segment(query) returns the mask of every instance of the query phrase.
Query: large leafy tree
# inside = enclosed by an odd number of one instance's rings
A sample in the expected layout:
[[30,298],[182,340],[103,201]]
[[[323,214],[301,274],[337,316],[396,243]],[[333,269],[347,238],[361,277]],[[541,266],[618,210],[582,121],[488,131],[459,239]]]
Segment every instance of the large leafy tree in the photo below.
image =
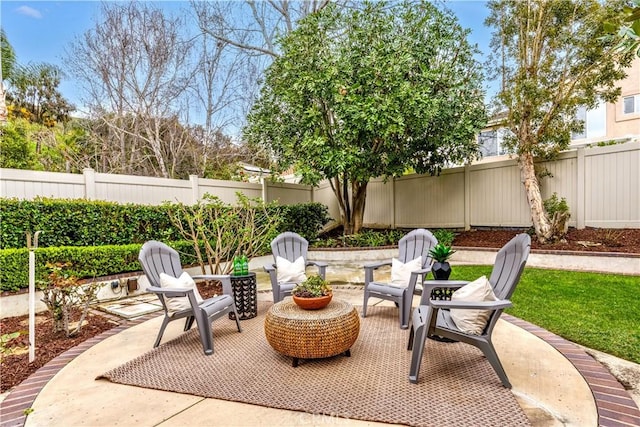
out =
[[511,131],[506,143],[516,154],[537,238],[541,242],[555,240],[564,234],[567,217],[559,212],[551,216],[545,209],[541,195],[540,184],[534,165],[535,157],[551,159],[560,151],[568,147],[572,132],[581,130],[584,124],[575,117],[579,106],[594,108],[600,100],[612,102],[619,96],[620,91],[614,83],[625,76],[623,67],[630,65],[631,53],[621,53],[613,47],[614,42],[603,39],[605,32],[602,23],[613,18],[618,12],[614,4],[597,0],[494,0],[489,3],[490,15],[485,23],[495,28],[492,40],[495,68],[501,73],[502,85],[497,97],[498,105],[506,111],[505,126]]
[[362,226],[368,181],[372,178],[398,176],[410,168],[420,173],[438,173],[443,165],[468,161],[477,155],[476,133],[486,123],[479,67],[473,57],[476,50],[466,42],[467,32],[460,27],[453,16],[425,1],[399,4],[382,2],[364,3],[361,9],[345,8],[330,5],[300,21],[299,26],[279,41],[282,53],[267,70],[261,94],[250,113],[244,134],[249,142],[270,147],[282,168],[293,164],[307,182],[315,183],[322,179],[328,179],[338,200],[346,233],[357,233]]

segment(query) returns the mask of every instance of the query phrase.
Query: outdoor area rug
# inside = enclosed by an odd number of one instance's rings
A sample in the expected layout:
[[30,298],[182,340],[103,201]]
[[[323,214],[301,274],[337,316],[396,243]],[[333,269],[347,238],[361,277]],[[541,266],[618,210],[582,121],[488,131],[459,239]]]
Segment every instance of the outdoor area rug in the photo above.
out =
[[351,357],[339,356],[325,359],[301,360],[298,367],[292,367],[291,358],[278,354],[269,346],[264,333],[264,318],[269,305],[260,304],[258,317],[240,322],[244,331],[238,334],[234,322],[223,319],[213,322],[214,355],[205,356],[195,328],[139,357],[98,377],[117,383],[316,414],[354,419],[421,426],[465,425],[500,426],[531,425],[511,392],[504,388],[482,353],[474,347],[460,343],[444,343],[427,340],[419,384],[411,384],[408,379],[411,352],[406,350],[409,331],[399,329],[397,308],[389,307],[369,307],[367,318],[361,320],[360,335],[351,349]]

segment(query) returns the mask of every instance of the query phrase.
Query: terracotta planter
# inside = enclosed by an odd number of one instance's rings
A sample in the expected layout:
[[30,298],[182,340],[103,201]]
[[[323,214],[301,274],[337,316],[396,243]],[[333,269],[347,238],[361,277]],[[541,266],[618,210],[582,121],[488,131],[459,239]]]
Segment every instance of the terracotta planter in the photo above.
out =
[[332,294],[324,295],[326,296],[308,298],[302,297],[292,296],[294,301],[300,308],[308,310],[314,310],[323,308],[327,306],[330,302],[332,298]]

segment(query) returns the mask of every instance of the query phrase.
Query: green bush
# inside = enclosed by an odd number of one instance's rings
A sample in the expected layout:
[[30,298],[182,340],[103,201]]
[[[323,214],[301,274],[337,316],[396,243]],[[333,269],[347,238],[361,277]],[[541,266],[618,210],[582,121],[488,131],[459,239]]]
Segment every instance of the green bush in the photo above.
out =
[[[73,262],[70,273],[80,278],[89,278],[141,270],[137,258],[141,244],[148,240],[178,242],[170,244],[180,253],[183,264],[195,264],[197,260],[193,246],[190,242],[182,242],[183,238],[171,222],[168,212],[175,205],[151,206],[93,201],[39,198],[32,201],[12,199],[0,199],[0,266],[0,290],[5,291],[17,291],[28,286],[28,251],[26,247],[25,232],[43,231],[39,238],[39,247],[36,252],[36,280],[47,280],[46,262]],[[295,231],[309,240],[317,238],[318,232],[329,219],[327,207],[316,202],[286,206],[271,206],[282,218],[282,225],[278,231]],[[266,246],[265,253],[270,250]]]
[[[36,282],[47,280],[49,271],[46,266],[46,262],[55,263],[62,263],[71,262],[72,266],[66,271],[71,275],[86,279],[119,273],[134,272],[142,270],[137,259],[141,244],[121,245],[123,246],[67,247],[40,248],[35,251],[35,276]],[[0,272],[0,290],[14,292],[28,286],[28,250],[25,248],[0,250],[0,264],[2,268]],[[184,264],[190,264],[196,261],[192,243],[181,241],[169,243],[172,247],[178,251]]]
[[438,240],[438,243],[441,243],[446,246],[451,246],[455,237],[455,233],[449,230],[443,229],[439,229],[434,232],[433,233],[434,237]]
[[276,207],[279,211],[282,217],[282,221],[279,232],[288,231],[293,231],[299,234],[311,242],[317,240],[320,230],[332,219],[329,215],[327,206],[322,204],[313,202],[300,204],[281,206]]
[[[113,202],[61,199],[38,198],[34,200],[0,199],[0,248],[26,248],[25,232],[43,231],[39,239],[39,246],[44,247],[122,245],[142,243],[148,240],[177,241],[184,239],[171,221],[167,210],[175,205],[169,204],[156,206],[129,204],[118,204]],[[295,231],[309,240],[316,239],[319,231],[329,220],[327,207],[318,203],[305,203],[296,205],[269,207],[277,210],[282,217],[282,225],[280,231]]]
[[0,199],[0,211],[2,216],[0,224],[0,247],[4,249],[9,248],[22,248],[26,246],[25,232],[43,231],[39,239],[39,245],[43,247],[122,245],[144,242],[151,239],[164,240],[180,240],[179,235],[171,223],[164,207],[81,200],[38,198],[34,200]]

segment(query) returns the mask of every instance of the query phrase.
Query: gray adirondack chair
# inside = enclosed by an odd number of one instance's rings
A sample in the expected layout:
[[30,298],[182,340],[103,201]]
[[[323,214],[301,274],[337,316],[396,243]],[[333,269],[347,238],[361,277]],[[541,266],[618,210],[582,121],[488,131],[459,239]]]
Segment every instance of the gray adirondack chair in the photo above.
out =
[[[204,352],[207,356],[213,354],[213,337],[211,327],[212,321],[231,312],[235,313],[235,320],[238,331],[242,332],[235,304],[229,275],[206,275],[192,276],[194,280],[200,279],[207,280],[217,280],[222,283],[223,295],[210,298],[198,303],[192,289],[164,288],[160,287],[160,272],[173,277],[179,277],[183,272],[178,252],[161,242],[155,241],[147,241],[142,247],[139,254],[139,260],[142,266],[143,270],[151,285],[147,290],[157,295],[164,309],[164,319],[153,347],[157,347],[160,343],[165,329],[169,322],[186,318],[184,331],[189,330],[196,321]],[[187,297],[191,307],[187,309],[171,313],[167,306],[167,299],[177,297]]]
[[298,258],[302,256],[305,262],[305,268],[309,266],[317,266],[319,277],[325,278],[327,262],[313,261],[308,260],[308,241],[297,233],[291,232],[284,232],[277,236],[271,243],[274,262],[265,265],[264,270],[269,273],[273,293],[274,303],[281,301],[286,296],[291,295],[291,291],[298,283],[278,282],[277,274],[276,261],[278,256],[282,257],[290,262],[294,262]]
[[398,260],[405,263],[422,256],[422,268],[412,272],[408,286],[404,287],[394,284],[374,281],[374,271],[383,266],[392,264],[392,260],[364,265],[365,273],[364,298],[362,317],[366,317],[368,299],[373,297],[395,302],[399,309],[399,320],[401,329],[407,329],[412,306],[413,294],[420,294],[420,289],[416,288],[416,284],[421,284],[428,274],[433,260],[429,252],[438,242],[430,231],[423,229],[416,229],[404,236],[398,243],[399,251]]
[[[516,236],[498,251],[489,281],[493,288],[497,301],[470,302],[459,302],[428,300],[431,287],[443,287],[458,288],[462,285],[460,281],[429,281],[425,287],[420,306],[414,310],[408,346],[408,350],[412,350],[412,354],[409,377],[410,382],[417,383],[426,339],[429,336],[440,336],[472,345],[478,348],[483,352],[505,387],[511,389],[511,385],[491,341],[492,332],[497,321],[504,309],[512,306],[510,298],[518,284],[530,251],[531,239],[529,235],[523,233]],[[492,310],[486,326],[480,335],[468,334],[458,329],[447,310],[452,308],[461,309],[479,309]]]

